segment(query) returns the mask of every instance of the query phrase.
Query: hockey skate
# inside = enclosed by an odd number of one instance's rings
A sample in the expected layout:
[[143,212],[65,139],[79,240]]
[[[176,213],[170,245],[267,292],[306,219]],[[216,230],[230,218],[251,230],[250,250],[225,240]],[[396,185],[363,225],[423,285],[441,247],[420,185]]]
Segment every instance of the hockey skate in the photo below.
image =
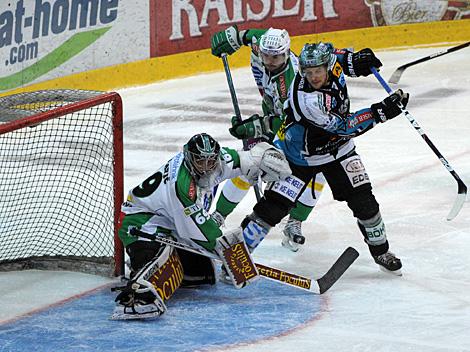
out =
[[305,238],[302,234],[301,230],[301,226],[302,222],[291,217],[289,217],[288,221],[283,230],[284,236],[282,240],[282,246],[294,252],[298,251],[301,245],[305,243]]
[[112,320],[148,319],[157,317],[161,315],[166,311],[166,307],[161,297],[157,294],[155,290],[149,290],[149,288],[136,282],[130,282],[126,287],[118,288],[123,291],[117,296],[115,300],[117,304],[111,317]]
[[218,276],[219,281],[225,284],[232,285],[232,280],[226,269],[224,265],[222,263],[221,268],[221,269]]
[[388,251],[387,252],[381,255],[377,256],[373,256],[374,260],[379,266],[382,271],[393,274],[398,276],[402,275],[401,271],[402,265],[401,260],[398,258],[392,253]]

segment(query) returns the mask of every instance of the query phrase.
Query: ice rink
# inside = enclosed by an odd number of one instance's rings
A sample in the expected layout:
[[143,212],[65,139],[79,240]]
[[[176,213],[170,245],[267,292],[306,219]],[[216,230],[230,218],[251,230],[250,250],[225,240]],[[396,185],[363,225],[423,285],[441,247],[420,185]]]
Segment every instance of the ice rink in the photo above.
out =
[[[257,262],[316,278],[322,275],[346,247],[354,246],[361,256],[329,292],[319,296],[264,281],[239,291],[219,284],[207,291],[183,292],[170,304],[167,314],[150,322],[110,322],[109,317],[113,308],[113,295],[109,291],[111,279],[76,273],[16,272],[0,273],[0,351],[202,351],[411,351],[442,352],[470,351],[470,205],[468,200],[454,221],[445,220],[457,195],[457,183],[403,115],[356,138],[356,145],[371,179],[386,227],[391,249],[403,262],[403,277],[397,277],[381,272],[370,256],[350,211],[345,204],[334,201],[327,187],[316,208],[303,227],[307,242],[297,254],[280,247],[282,225],[274,229],[254,253]],[[208,132],[224,146],[240,148],[241,144],[227,133],[233,109],[221,61],[220,72],[164,82],[120,91],[124,104],[125,190],[137,185],[182,148],[183,144],[196,132]],[[470,49],[466,48],[407,69],[394,89],[399,87],[410,93],[409,111],[462,179],[470,186]],[[352,110],[357,110],[383,99],[387,94],[372,75],[366,78],[347,78]],[[243,117],[260,112],[260,98],[249,68],[231,71]],[[376,53],[384,65],[380,72],[386,80],[398,66],[443,49],[439,47]],[[228,227],[237,226],[254,205],[255,195],[251,192],[227,220]]]

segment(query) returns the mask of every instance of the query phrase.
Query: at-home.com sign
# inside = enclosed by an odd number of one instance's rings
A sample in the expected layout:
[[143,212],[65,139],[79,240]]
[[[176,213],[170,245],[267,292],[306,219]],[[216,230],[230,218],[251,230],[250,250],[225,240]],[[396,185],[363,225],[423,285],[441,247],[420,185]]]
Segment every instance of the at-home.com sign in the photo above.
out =
[[370,11],[363,0],[220,0],[151,0],[151,57],[160,56],[210,47],[210,38],[213,33],[234,24],[243,29],[255,27],[262,28],[274,27],[287,29],[291,35],[298,35],[372,26]]
[[50,1],[44,0],[28,1],[20,0],[15,2],[11,1],[0,11],[0,48],[7,48],[2,52],[5,66],[13,65],[37,58],[40,51],[40,45],[42,38],[58,35],[62,33],[93,27],[100,24],[109,24],[117,18],[117,10],[118,0],[103,0],[99,1],[81,0],[62,0]]

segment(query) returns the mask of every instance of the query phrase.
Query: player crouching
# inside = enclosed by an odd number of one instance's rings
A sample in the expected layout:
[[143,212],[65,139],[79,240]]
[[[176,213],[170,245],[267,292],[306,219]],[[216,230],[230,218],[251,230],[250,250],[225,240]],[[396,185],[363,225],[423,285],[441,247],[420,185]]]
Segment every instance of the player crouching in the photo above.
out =
[[[130,260],[131,279],[116,298],[117,305],[111,319],[136,319],[157,317],[166,311],[165,301],[181,286],[196,286],[216,283],[212,258],[222,261],[235,287],[241,288],[258,278],[258,273],[246,245],[240,228],[222,233],[218,224],[208,213],[212,200],[214,187],[225,180],[243,175],[254,182],[260,175],[264,181],[269,182],[283,179],[290,175],[291,171],[283,153],[267,143],[260,143],[248,151],[238,151],[228,148],[223,148],[208,134],[203,133],[194,135],[184,146],[184,151],[173,157],[156,172],[130,191],[127,200],[122,207],[122,216],[119,236],[125,247]],[[187,248],[191,251],[176,249],[172,246]],[[170,243],[162,246],[161,242]],[[176,241],[167,240],[171,237]]]

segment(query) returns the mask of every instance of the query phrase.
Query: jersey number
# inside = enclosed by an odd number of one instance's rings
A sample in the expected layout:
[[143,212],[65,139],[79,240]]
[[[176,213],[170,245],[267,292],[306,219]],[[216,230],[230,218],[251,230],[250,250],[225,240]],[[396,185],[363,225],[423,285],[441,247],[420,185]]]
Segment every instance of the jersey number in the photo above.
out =
[[132,193],[136,196],[140,198],[148,197],[149,196],[157,189],[160,184],[162,180],[162,172],[158,172],[148,178],[144,181],[143,180],[142,184],[136,187],[132,190]]

